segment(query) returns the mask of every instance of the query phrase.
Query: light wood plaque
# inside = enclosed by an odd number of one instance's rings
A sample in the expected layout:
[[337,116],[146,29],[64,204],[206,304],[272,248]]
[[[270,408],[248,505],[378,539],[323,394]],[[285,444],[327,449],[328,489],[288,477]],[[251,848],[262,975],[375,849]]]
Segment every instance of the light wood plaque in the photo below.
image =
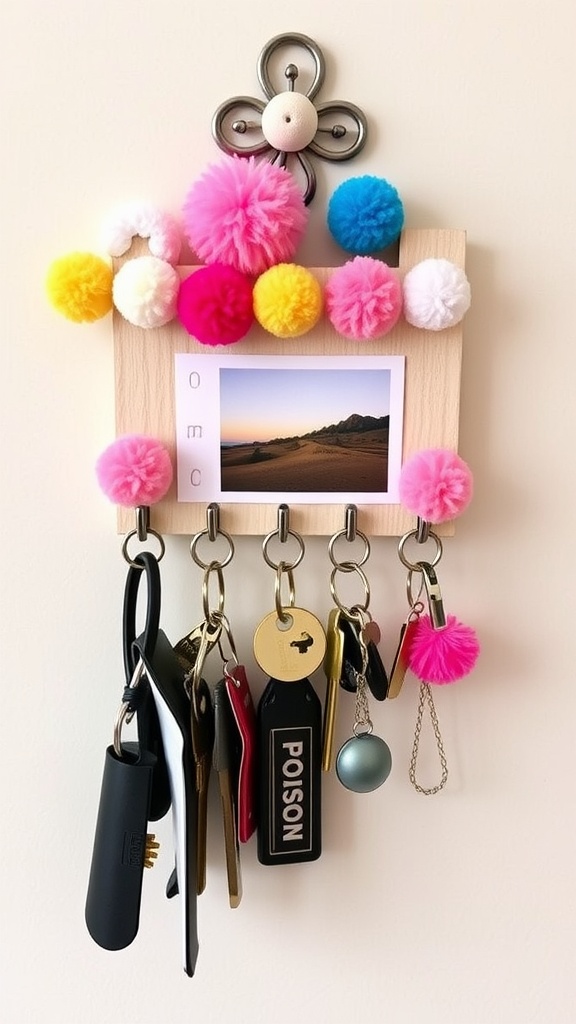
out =
[[[351,342],[336,333],[325,314],[316,328],[298,339],[276,339],[256,325],[243,340],[230,347],[230,353],[333,356],[374,355],[405,355],[403,460],[420,449],[440,447],[457,451],[462,347],[462,324],[440,332],[415,329],[401,317],[394,329],[377,342]],[[159,329],[137,329],[114,310],[114,338],[117,435],[142,432],[165,443],[176,461],[174,354],[194,351],[210,354],[214,349],[196,342],[176,320]],[[425,258],[445,258],[464,269],[465,255],[465,232],[460,230],[408,229],[401,234],[399,250],[399,277]],[[166,498],[151,508],[151,526],[160,533],[191,535],[206,527],[206,503],[177,502],[175,481]],[[264,535],[277,527],[277,504],[219,503],[221,527],[233,535]],[[291,504],[289,494],[285,499],[290,509],[290,528],[305,536],[330,535],[344,527],[344,506],[340,504]],[[397,504],[358,504],[358,527],[369,536],[399,536],[415,526],[415,518]],[[123,534],[134,527],[134,512],[119,508],[118,531]],[[333,272],[333,268],[310,268],[323,286]],[[443,536],[454,534],[453,522],[436,529]],[[178,269],[183,279],[196,268],[184,265]],[[127,258],[135,256],[134,245]]]

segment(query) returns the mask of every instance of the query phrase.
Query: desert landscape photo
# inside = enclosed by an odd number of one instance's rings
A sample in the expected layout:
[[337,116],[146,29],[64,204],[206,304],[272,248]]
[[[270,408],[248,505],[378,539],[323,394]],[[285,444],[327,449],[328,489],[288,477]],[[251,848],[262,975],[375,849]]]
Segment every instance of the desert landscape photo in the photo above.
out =
[[389,394],[389,370],[353,371],[235,370],[221,370],[221,492],[384,493],[388,490]]

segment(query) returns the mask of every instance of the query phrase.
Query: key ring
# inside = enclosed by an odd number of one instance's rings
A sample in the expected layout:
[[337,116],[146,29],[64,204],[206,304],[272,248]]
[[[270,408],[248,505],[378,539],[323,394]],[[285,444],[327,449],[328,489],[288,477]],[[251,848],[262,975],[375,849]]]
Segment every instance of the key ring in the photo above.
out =
[[[211,568],[217,567],[221,570],[228,565],[232,559],[235,551],[234,544],[231,536],[225,531],[218,527],[213,537],[210,537],[210,530],[207,528],[201,531],[194,536],[190,544],[190,555],[197,566],[205,571]],[[215,541],[218,535],[224,537],[228,544],[228,550],[224,558],[217,560],[213,559],[209,562],[203,561],[198,554],[198,545],[202,538],[208,536],[211,543]]]
[[[290,620],[290,616],[286,613],[286,609],[295,607],[295,586],[292,568],[284,562],[280,562],[276,569],[275,590],[275,604],[278,620],[284,624]],[[286,606],[282,600],[281,589],[283,575],[287,575],[289,591],[289,602]]]
[[[224,610],[225,600],[225,592],[224,577],[222,569],[222,564],[216,561],[212,561],[205,569],[202,585],[202,601],[204,617],[205,621],[213,625],[216,619],[220,619]],[[216,611],[210,609],[209,600],[209,587],[210,577],[213,573],[216,575],[218,588],[217,591],[218,602]]]
[[[286,572],[294,570],[301,562],[305,553],[305,545],[302,536],[289,528],[289,507],[283,503],[278,509],[278,523],[277,528],[266,535],[262,543],[262,548],[264,560],[268,566],[277,572],[282,565],[282,571]],[[299,547],[296,557],[290,562],[282,560],[278,563],[273,561],[268,552],[269,543],[277,536],[281,544],[287,543],[288,537],[293,537],[296,541]]]
[[[399,540],[398,549],[398,554],[401,562],[407,569],[413,572],[421,572],[421,563],[423,559],[419,558],[418,562],[410,562],[404,553],[404,548],[407,542],[412,538],[418,538],[418,529],[413,529],[404,534]],[[442,556],[443,550],[442,542],[439,536],[433,531],[429,530],[427,538],[433,540],[436,546],[436,550],[433,558],[426,562],[433,567],[437,565]]]
[[[333,599],[336,605],[345,616],[351,620],[358,619],[360,615],[368,610],[371,595],[370,584],[360,564],[352,562],[342,562],[333,568],[330,579],[330,591]],[[364,591],[364,598],[362,602],[355,602],[353,606],[349,607],[343,604],[338,594],[336,584],[336,576],[339,571],[347,573],[356,573],[359,577],[362,583]]]
[[[148,538],[142,538],[142,534],[139,527],[128,532],[124,539],[121,550],[122,555],[131,567],[136,568],[140,568],[138,560],[141,555],[149,552],[141,552],[132,559],[128,553],[128,546],[131,539],[136,536],[139,540]],[[152,536],[159,542],[159,554],[154,558],[159,562],[163,557],[165,553],[165,543],[163,537],[155,530],[147,526],[147,536]]]
[[364,549],[361,558],[354,562],[349,558],[344,562],[338,562],[334,553],[334,548],[337,542],[341,537],[345,537],[347,542],[351,542],[346,529],[342,529],[330,538],[328,546],[328,551],[330,559],[334,567],[343,571],[348,572],[353,570],[344,567],[351,565],[362,567],[369,558],[371,551],[370,543],[367,536],[361,531],[356,529],[352,541],[357,537],[364,543]]

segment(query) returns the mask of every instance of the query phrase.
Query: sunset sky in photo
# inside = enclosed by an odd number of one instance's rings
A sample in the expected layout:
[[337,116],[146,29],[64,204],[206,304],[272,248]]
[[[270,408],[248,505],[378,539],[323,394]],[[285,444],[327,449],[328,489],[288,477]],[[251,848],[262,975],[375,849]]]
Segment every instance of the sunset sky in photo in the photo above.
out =
[[390,369],[292,369],[220,368],[220,394],[221,442],[225,444],[270,440],[274,438],[299,435],[340,422],[353,414],[380,417],[390,414]]

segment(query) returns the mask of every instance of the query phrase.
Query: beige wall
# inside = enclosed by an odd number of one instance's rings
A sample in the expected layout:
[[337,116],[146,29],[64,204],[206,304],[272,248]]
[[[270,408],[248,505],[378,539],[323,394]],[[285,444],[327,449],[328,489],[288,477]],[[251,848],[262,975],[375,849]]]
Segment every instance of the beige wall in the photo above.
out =
[[[184,0],[58,1],[5,0],[0,14],[2,151],[2,421],[1,722],[0,1017],[7,1024],[119,1024],[187,1021],[281,1024],[302,1021],[474,1024],[568,1024],[576,1018],[574,971],[575,853],[573,744],[576,703],[571,657],[573,589],[574,280],[575,160],[574,6],[571,0],[407,0],[403,2],[195,4]],[[322,44],[330,65],[322,99],[348,98],[367,110],[373,130],[366,153],[348,168],[318,166],[320,188],[302,261],[318,264],[342,259],[328,239],[323,219],[327,194],[346,173],[372,173],[388,177],[403,194],[409,226],[466,227],[474,305],[466,321],[460,449],[475,471],[476,499],[447,546],[440,573],[447,607],[479,630],[484,652],[475,675],[436,697],[451,772],[447,790],[432,800],[414,794],[406,777],[417,699],[412,682],[393,706],[375,708],[375,724],[392,746],[396,768],[385,787],[371,796],[350,796],[332,779],[325,787],[324,855],[317,864],[276,870],[258,865],[253,844],[244,851],[244,902],[237,912],[228,911],[217,819],[212,818],[208,888],[200,904],[201,949],[197,975],[191,982],[181,972],[177,908],[162,897],[171,859],[169,822],[161,824],[162,860],[146,880],[140,935],[125,953],[107,954],[90,942],[82,916],[103,757],[122,683],[119,628],[124,571],[112,510],[95,488],[93,460],[114,435],[111,322],[80,329],[54,316],[43,299],[43,279],[50,260],[64,251],[95,247],[103,215],[123,199],[148,198],[177,213],[185,190],[215,153],[208,126],[217,103],[238,92],[256,93],[255,58],[269,37],[288,30],[304,31]],[[271,604],[272,583],[254,538],[241,540],[228,580],[229,612],[257,694],[264,684],[251,659],[250,634]],[[164,567],[164,629],[175,639],[200,618],[200,585],[184,539],[169,539]],[[375,541],[369,569],[387,659],[404,613],[403,575],[392,539]],[[330,606],[325,540],[313,539],[297,578],[298,600],[324,615]]]

